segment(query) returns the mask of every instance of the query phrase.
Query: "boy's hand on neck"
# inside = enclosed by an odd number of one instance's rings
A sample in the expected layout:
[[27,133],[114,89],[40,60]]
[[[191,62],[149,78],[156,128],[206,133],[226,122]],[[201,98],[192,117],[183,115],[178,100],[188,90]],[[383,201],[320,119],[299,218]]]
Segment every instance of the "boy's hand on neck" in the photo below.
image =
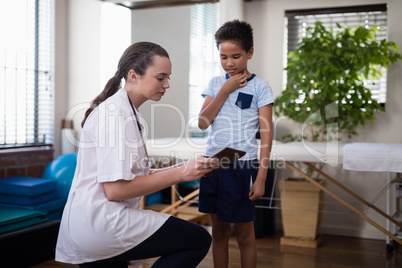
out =
[[232,76],[228,79],[227,80],[222,88],[222,90],[224,90],[229,94],[234,91],[241,87],[244,87],[247,83],[247,72],[245,71],[243,72]]

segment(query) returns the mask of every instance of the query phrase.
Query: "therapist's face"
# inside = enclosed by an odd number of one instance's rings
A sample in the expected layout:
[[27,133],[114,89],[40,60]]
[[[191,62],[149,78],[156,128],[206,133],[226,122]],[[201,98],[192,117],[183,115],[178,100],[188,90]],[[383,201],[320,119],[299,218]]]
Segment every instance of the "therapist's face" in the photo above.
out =
[[147,69],[145,74],[140,76],[139,80],[138,80],[142,95],[147,99],[153,100],[158,102],[166,92],[166,89],[170,87],[169,80],[171,74],[171,70],[172,66],[169,58],[160,56],[154,56],[154,64]]

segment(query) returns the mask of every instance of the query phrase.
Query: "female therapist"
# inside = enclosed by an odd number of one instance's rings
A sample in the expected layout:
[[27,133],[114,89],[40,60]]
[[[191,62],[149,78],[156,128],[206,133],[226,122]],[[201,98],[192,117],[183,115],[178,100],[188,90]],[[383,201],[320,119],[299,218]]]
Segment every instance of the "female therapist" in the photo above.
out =
[[[201,177],[217,165],[217,160],[200,157],[183,164],[160,170],[150,170],[144,139],[146,135],[142,117],[137,109],[147,100],[159,101],[169,87],[169,78],[171,74],[171,63],[168,53],[159,45],[147,42],[139,42],[128,47],[120,59],[116,75],[109,80],[101,94],[94,99],[84,118],[75,174],[63,214],[56,249],[56,261],[77,264],[81,267],[111,268],[128,267],[128,261],[162,256],[151,267],[165,267],[185,268],[196,267],[207,254],[211,241],[209,233],[201,226],[164,214],[139,208],[143,196],[155,192],[182,181],[191,181]],[[124,88],[119,87],[123,77],[125,81]]]

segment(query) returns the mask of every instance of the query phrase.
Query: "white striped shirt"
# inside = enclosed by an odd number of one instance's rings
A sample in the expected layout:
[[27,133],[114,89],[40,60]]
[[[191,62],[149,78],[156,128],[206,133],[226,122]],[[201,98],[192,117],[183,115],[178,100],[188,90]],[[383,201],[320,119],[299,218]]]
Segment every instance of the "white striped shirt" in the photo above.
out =
[[[256,133],[259,128],[259,108],[274,102],[272,91],[268,83],[264,80],[253,74],[248,80],[246,86],[231,92],[221,108],[211,127],[211,131],[208,138],[205,156],[210,157],[225,147],[230,147],[248,152],[241,160],[251,160],[257,158],[258,145],[256,139]],[[203,98],[207,95],[215,98],[225,82],[229,77],[227,73],[225,76],[220,76],[212,78],[207,89],[202,92]]]

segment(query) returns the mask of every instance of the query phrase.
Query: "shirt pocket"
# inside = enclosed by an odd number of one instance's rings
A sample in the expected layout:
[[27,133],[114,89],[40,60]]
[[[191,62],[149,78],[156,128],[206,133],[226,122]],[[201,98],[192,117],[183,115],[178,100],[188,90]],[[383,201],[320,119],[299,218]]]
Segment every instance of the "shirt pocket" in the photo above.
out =
[[250,108],[252,102],[253,96],[254,95],[247,94],[240,92],[239,93],[237,99],[235,103],[240,109],[246,109]]

